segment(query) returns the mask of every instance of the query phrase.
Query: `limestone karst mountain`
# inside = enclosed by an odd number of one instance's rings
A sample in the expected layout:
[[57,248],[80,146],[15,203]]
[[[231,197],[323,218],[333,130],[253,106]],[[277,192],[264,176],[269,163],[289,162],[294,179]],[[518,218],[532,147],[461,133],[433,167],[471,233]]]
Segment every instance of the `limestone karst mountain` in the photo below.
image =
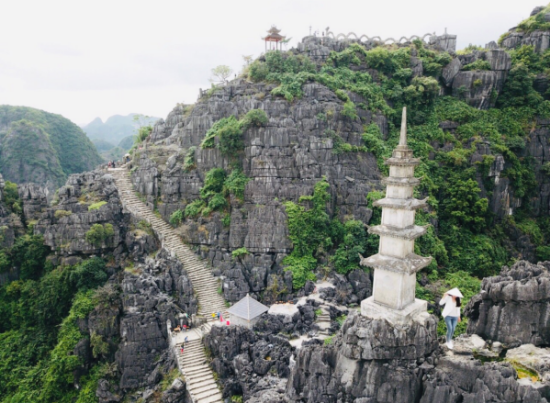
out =
[[18,183],[24,183],[33,182],[47,187],[52,195],[58,187],[64,183],[68,175],[93,169],[102,161],[93,145],[79,127],[61,116],[31,108],[0,105],[0,140],[1,144],[0,165],[0,171],[7,180]]
[[[33,185],[15,186],[0,179],[0,402],[155,402],[352,403],[450,403],[469,402],[544,403],[550,400],[549,264],[550,254],[550,96],[544,84],[549,70],[547,9],[541,9],[497,42],[456,51],[452,34],[385,45],[376,40],[340,40],[336,33],[307,37],[289,52],[266,52],[229,84],[204,91],[195,105],[177,105],[136,148],[132,161],[117,170],[98,170],[69,176],[50,206],[43,188]],[[367,258],[378,252],[379,240],[373,227],[381,223],[381,206],[397,202],[384,198],[385,161],[398,144],[402,106],[408,110],[407,143],[416,162],[413,198],[426,201],[426,208],[417,210],[414,225],[426,232],[414,245],[414,255],[434,257],[406,287],[427,303],[428,312],[403,323],[359,314],[359,303],[372,295],[373,272],[360,266],[360,254]],[[437,303],[443,291],[452,285],[463,291],[465,311],[453,352],[440,343],[444,328]],[[251,330],[232,325],[222,308],[248,294],[270,307]],[[46,150],[57,149],[47,129],[22,121],[12,126]],[[63,159],[46,163],[53,173],[64,169]],[[18,149],[6,134],[7,149]],[[44,160],[50,153],[35,152]],[[397,174],[392,183],[405,181]],[[190,332],[178,330],[192,324]]]

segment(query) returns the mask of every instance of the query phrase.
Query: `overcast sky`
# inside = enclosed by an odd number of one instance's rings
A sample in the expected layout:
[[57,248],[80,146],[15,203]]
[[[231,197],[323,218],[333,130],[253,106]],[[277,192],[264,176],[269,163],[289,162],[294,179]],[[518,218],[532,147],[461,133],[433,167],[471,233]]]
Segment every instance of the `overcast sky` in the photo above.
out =
[[122,1],[0,0],[0,104],[29,106],[60,114],[79,124],[86,124],[99,115],[103,120],[114,114],[142,113],[147,115],[165,117],[177,102],[192,103],[196,101],[199,88],[208,89],[212,68],[223,63],[238,71],[243,67],[242,55],[258,56],[265,48],[261,38],[273,23],[290,38],[292,47],[309,33],[310,28],[320,31],[329,26],[334,33],[347,32],[385,37],[420,35],[430,32],[442,33],[447,26],[449,33],[458,35],[458,50],[472,43],[482,45],[493,40],[528,16],[535,6],[545,4],[538,0],[463,0],[459,2],[436,0],[279,0],[273,1],[251,0],[188,0]]

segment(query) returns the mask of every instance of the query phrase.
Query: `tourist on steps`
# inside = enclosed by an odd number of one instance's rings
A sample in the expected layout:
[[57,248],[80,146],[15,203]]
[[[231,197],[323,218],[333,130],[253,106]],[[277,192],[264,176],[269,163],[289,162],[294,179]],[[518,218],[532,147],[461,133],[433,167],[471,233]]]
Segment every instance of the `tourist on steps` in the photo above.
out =
[[461,321],[460,314],[461,298],[463,298],[462,294],[457,288],[453,288],[444,294],[442,299],[440,300],[439,304],[445,306],[442,312],[442,315],[445,321],[447,328],[446,340],[446,344],[449,349],[453,349],[453,343],[452,338],[455,331],[457,324]]

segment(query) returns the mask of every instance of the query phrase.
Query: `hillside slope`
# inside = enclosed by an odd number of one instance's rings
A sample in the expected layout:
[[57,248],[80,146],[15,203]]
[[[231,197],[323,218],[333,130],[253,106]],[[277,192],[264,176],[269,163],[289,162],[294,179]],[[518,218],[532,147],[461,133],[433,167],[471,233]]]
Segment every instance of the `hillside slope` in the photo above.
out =
[[423,282],[488,276],[497,273],[502,265],[519,258],[533,261],[550,258],[549,179],[550,104],[547,93],[535,85],[538,72],[547,71],[549,57],[526,45],[511,50],[499,49],[494,42],[483,48],[473,46],[461,52],[442,49],[440,39],[382,46],[374,41],[363,43],[308,36],[296,48],[286,52],[270,52],[256,60],[240,78],[204,93],[195,106],[178,105],[165,119],[156,123],[147,147],[136,154],[133,171],[134,185],[163,216],[179,228],[183,237],[227,277],[223,287],[226,299],[234,302],[250,292],[263,299],[291,298],[307,283],[332,271],[349,277],[342,301],[356,302],[355,277],[359,275],[358,254],[374,254],[379,239],[366,233],[363,223],[377,223],[381,213],[371,203],[382,196],[380,179],[388,172],[383,162],[397,143],[401,107],[408,106],[410,145],[422,162],[416,173],[422,178],[418,198],[429,197],[429,210],[418,214],[417,224],[431,224],[428,235],[418,240],[418,253],[435,257],[432,265],[421,275]]
[[[43,185],[48,184],[48,189],[53,192],[57,187],[62,185],[68,175],[93,169],[102,161],[94,146],[79,127],[64,117],[33,108],[4,105],[0,105],[0,140],[2,147],[0,162],[1,171],[7,179],[18,183],[33,182]],[[41,138],[40,143],[46,148],[36,149],[38,144],[28,143],[24,137],[32,132]]]

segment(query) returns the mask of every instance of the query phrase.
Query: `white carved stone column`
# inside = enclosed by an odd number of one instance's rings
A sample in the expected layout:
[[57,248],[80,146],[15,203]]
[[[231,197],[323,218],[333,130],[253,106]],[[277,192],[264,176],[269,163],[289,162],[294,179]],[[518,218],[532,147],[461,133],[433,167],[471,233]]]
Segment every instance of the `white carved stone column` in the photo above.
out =
[[419,256],[414,253],[414,247],[415,239],[426,233],[426,227],[414,225],[416,209],[424,207],[427,199],[419,200],[413,197],[414,187],[419,184],[419,179],[414,177],[414,168],[419,164],[420,160],[413,157],[412,151],[407,146],[406,123],[406,108],[403,108],[403,113],[400,138],[399,144],[393,152],[392,157],[386,160],[385,164],[389,165],[389,176],[382,181],[386,186],[386,197],[374,203],[375,206],[382,207],[382,217],[380,225],[369,227],[369,233],[380,235],[379,253],[361,260],[361,265],[370,267],[374,269],[373,295],[362,302],[361,307],[362,315],[375,318],[385,318],[391,321],[401,321],[427,310],[427,302],[415,298],[416,273],[430,263],[433,258]]

